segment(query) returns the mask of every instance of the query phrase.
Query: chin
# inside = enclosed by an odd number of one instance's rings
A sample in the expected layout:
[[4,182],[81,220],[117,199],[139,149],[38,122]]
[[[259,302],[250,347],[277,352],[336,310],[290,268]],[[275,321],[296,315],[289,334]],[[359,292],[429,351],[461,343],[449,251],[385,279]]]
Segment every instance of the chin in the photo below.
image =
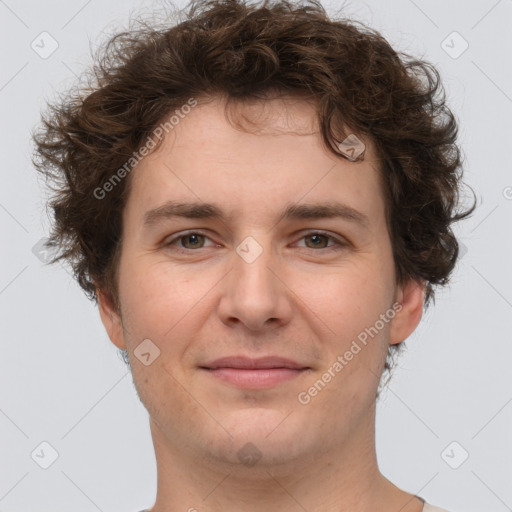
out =
[[240,438],[254,438],[262,441],[269,440],[274,436],[281,438],[286,435],[290,435],[290,429],[294,422],[290,420],[293,413],[287,418],[288,414],[292,411],[292,407],[286,408],[273,408],[252,406],[254,407],[239,408],[228,411],[218,417],[219,421],[233,437]]
[[243,458],[247,457],[249,468],[252,458],[261,457],[259,464],[281,464],[304,454],[310,429],[306,418],[301,417],[290,407],[286,409],[270,409],[261,407],[238,410],[217,418],[229,434],[222,428],[218,431],[223,438],[211,443],[221,448],[218,454],[226,458],[231,463],[243,464]]

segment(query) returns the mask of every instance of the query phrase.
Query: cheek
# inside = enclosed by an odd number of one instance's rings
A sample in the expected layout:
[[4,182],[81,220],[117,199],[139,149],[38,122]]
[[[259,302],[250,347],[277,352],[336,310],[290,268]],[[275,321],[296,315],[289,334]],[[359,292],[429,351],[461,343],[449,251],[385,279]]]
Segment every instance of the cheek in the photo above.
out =
[[124,312],[128,319],[133,332],[149,338],[161,339],[162,335],[172,329],[173,325],[186,315],[193,305],[198,302],[201,296],[198,284],[165,261],[156,261],[150,264],[142,258],[136,258],[123,262],[120,269],[120,293]]
[[380,317],[390,311],[392,294],[388,275],[383,273],[382,261],[369,257],[364,264],[354,265],[349,268],[345,268],[330,279],[325,280],[323,289],[312,298],[313,310],[329,329],[323,329],[323,348],[328,354],[326,361],[326,370],[335,371],[332,367],[341,355],[343,370],[336,372],[338,382],[348,380],[355,384],[351,390],[355,393],[364,380],[371,389],[383,364],[389,341],[390,316],[384,321]]
[[368,261],[361,261],[356,263],[341,267],[331,274],[315,280],[315,286],[311,283],[309,287],[302,289],[302,296],[307,297],[312,306],[312,310],[318,313],[328,326],[332,326],[334,332],[345,340],[358,334],[360,329],[375,321],[375,317],[379,315],[381,309],[386,302],[386,292],[385,287],[381,286],[382,275],[378,276],[378,270]]

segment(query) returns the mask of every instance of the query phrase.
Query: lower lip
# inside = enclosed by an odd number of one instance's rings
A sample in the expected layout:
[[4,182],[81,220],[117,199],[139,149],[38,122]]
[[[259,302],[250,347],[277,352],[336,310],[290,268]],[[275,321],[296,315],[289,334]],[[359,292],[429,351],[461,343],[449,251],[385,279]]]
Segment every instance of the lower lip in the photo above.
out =
[[205,370],[215,377],[223,381],[236,386],[251,389],[262,389],[274,386],[281,383],[291,380],[303,374],[307,369],[274,368],[270,369],[247,369],[225,368]]

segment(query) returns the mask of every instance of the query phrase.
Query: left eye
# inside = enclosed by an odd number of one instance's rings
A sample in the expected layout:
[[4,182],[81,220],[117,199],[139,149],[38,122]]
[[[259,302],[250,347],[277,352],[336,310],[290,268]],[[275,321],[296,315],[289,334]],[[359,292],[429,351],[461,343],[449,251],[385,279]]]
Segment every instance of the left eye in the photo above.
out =
[[328,241],[330,240],[334,241],[334,245],[324,247],[320,247],[321,249],[325,249],[338,246],[346,246],[347,244],[336,237],[323,232],[313,232],[303,236],[300,240],[305,239],[303,240],[309,239],[313,241],[313,247],[307,247],[310,248],[317,248],[321,245],[323,245],[321,241],[323,237],[323,239]]
[[[348,245],[349,244],[327,233],[319,231],[303,234],[300,240],[305,240],[309,239],[312,241],[312,245],[306,248],[319,249],[335,250]],[[176,246],[176,250],[183,252],[191,251],[191,250],[203,248],[201,241],[206,239],[210,240],[208,236],[200,232],[195,231],[184,234],[178,235],[165,244],[166,247],[175,246],[177,242],[183,241],[185,243],[180,246]],[[335,244],[325,246],[323,245],[331,239]]]

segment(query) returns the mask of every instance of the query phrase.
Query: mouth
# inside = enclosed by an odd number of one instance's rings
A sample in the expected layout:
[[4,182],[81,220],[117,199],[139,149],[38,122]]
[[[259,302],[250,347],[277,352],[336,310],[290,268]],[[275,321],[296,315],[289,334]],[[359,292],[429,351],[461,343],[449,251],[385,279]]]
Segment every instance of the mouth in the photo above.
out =
[[278,357],[268,357],[256,359],[244,357],[235,356],[215,360],[199,367],[210,375],[223,382],[234,386],[249,389],[263,389],[273,387],[291,380],[311,370],[310,367],[289,359]]

